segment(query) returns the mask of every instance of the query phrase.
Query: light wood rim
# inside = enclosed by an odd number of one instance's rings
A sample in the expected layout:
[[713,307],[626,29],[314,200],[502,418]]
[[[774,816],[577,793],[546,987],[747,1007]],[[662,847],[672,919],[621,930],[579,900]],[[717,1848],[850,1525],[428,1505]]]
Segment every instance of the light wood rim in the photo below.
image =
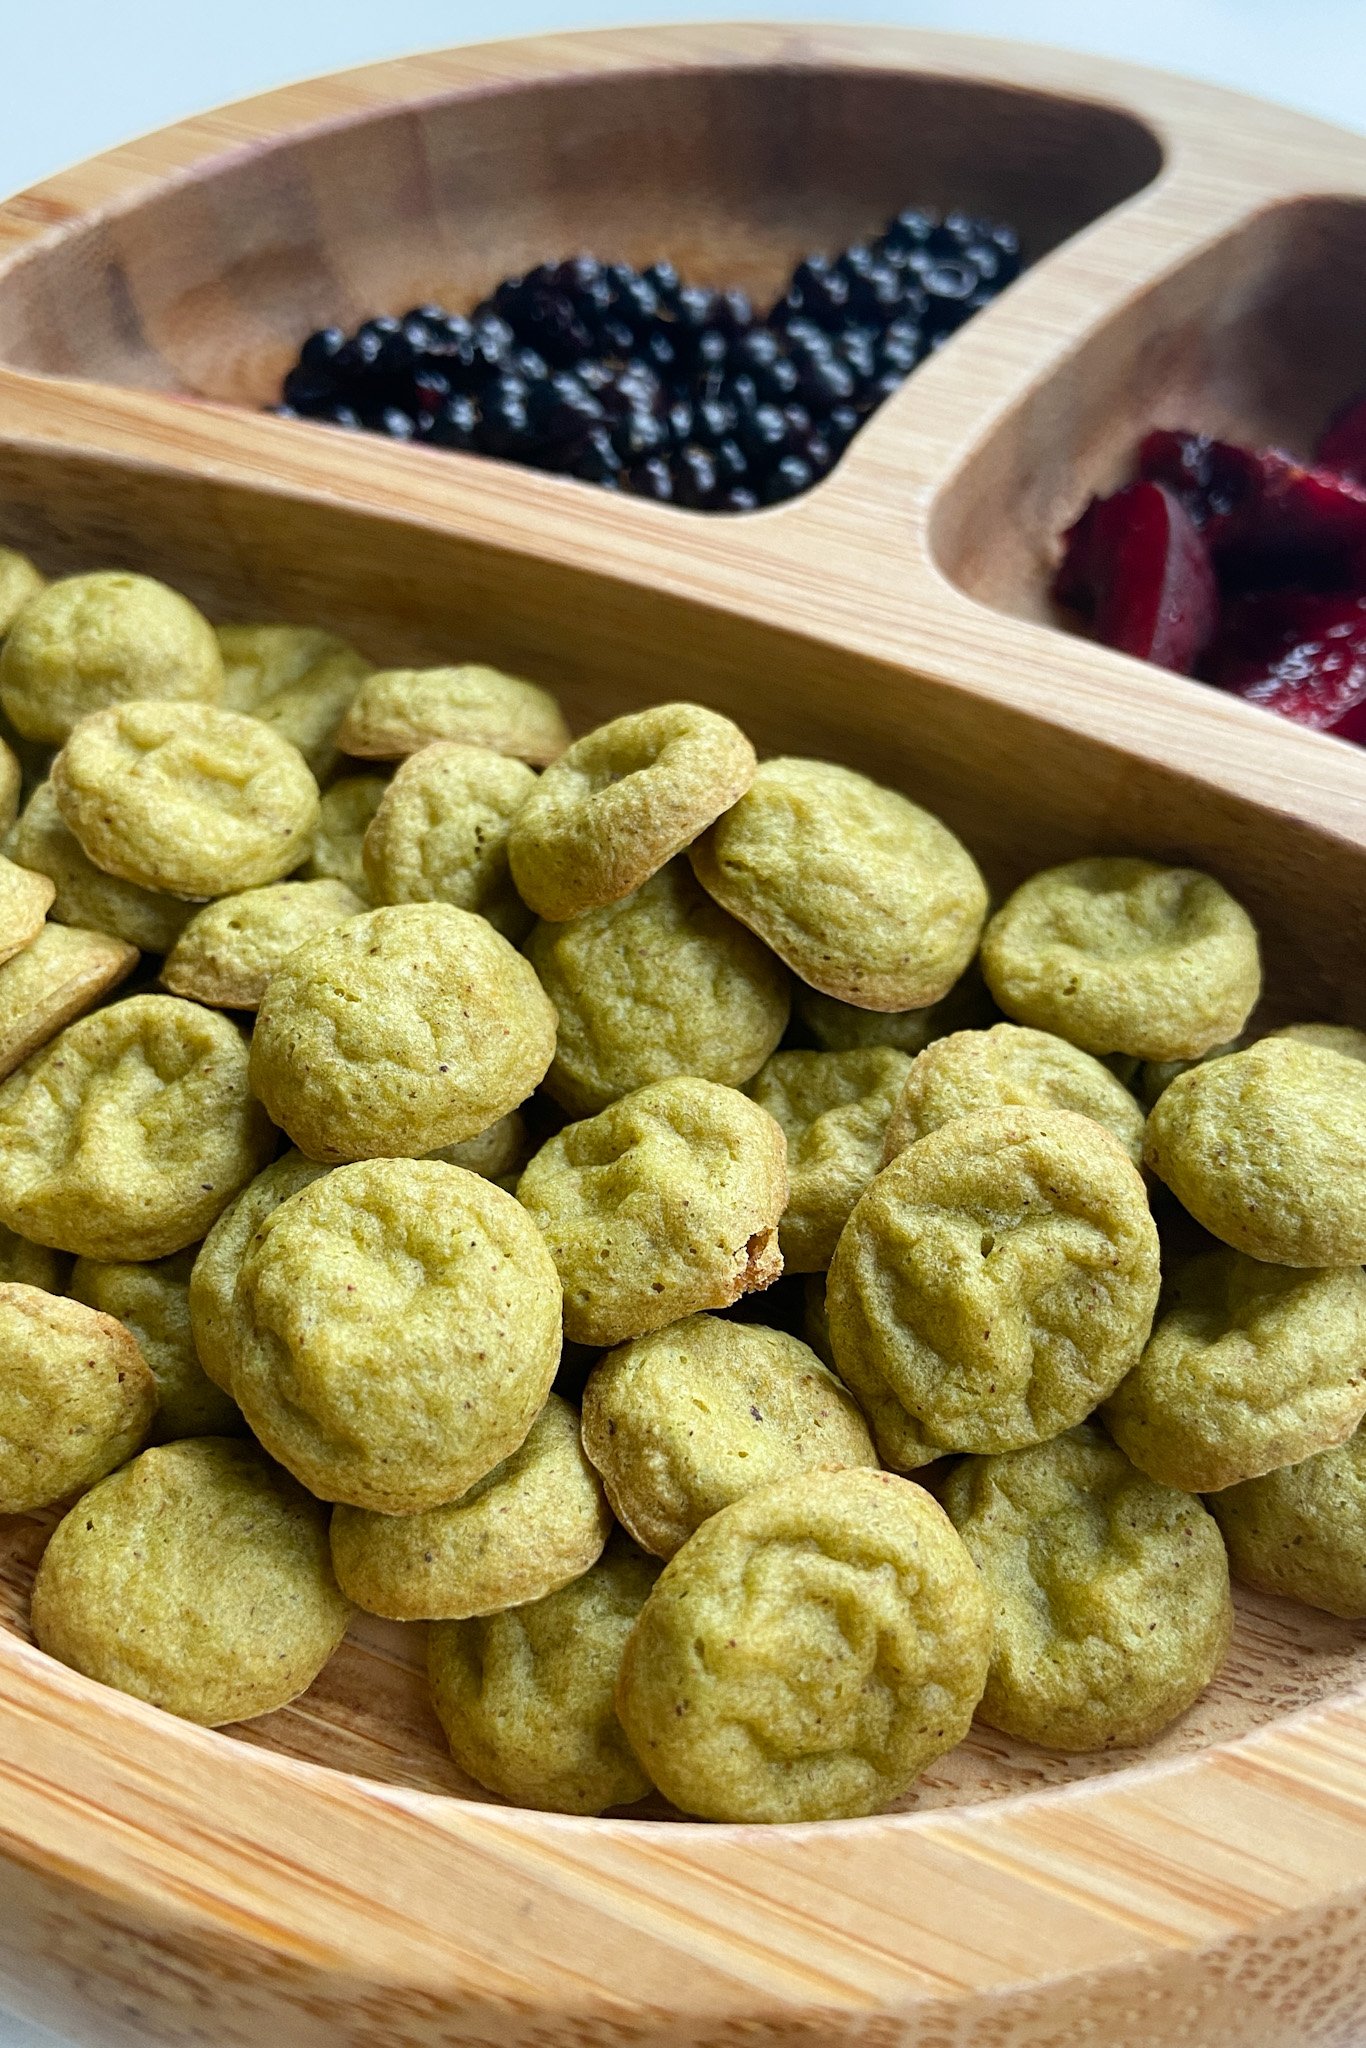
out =
[[[1366,1689],[1198,1756],[976,1808],[775,1831],[564,1819],[410,1793],[245,1747],[104,1692],[9,1636],[0,1638],[0,1848],[10,1864],[135,1912],[181,1941],[254,1957],[342,1986],[362,1980],[429,1995],[472,2015],[509,2010],[650,2024],[677,2010],[729,2019],[813,2011],[837,2034],[874,2014],[945,2013],[1011,1989],[1164,1967],[1177,1989],[1205,1957],[1366,1898]],[[85,220],[309,126],[350,121],[403,101],[504,89],[552,75],[670,65],[825,62],[964,75],[1109,101],[1149,121],[1168,153],[1156,183],[1052,256],[884,409],[828,484],[779,511],[722,524],[594,494],[529,472],[374,444],[348,487],[310,430],[147,393],[0,371],[0,438],[356,504],[782,625],[814,547],[827,568],[826,641],[1073,729],[1210,783],[1366,847],[1366,755],[1291,727],[1275,736],[1245,706],[974,603],[941,575],[932,549],[935,502],[974,449],[1116,306],[1265,208],[1322,186],[1328,160],[1336,193],[1366,194],[1366,141],[1208,87],[1058,53],[927,33],[756,25],[559,36],[410,58],[304,84],[187,122],[62,174],[0,208],[0,277]],[[1021,648],[1048,655],[1049,692],[1016,665]],[[907,1950],[907,1899],[921,1938]]]
[[[935,504],[975,450],[1118,306],[1265,210],[1324,186],[1327,159],[1333,194],[1366,194],[1366,141],[1304,116],[1167,75],[1029,46],[918,31],[737,25],[551,36],[440,52],[332,75],[190,120],[65,172],[0,207],[0,277],[87,218],[127,209],[165,181],[208,175],[236,156],[309,129],[355,121],[397,104],[502,90],[548,78],[724,64],[847,65],[969,77],[1116,105],[1148,123],[1167,155],[1154,183],[1047,258],[877,415],[831,478],[811,495],[741,521],[721,521],[586,490],[555,477],[457,455],[376,444],[349,484],[325,434],[220,405],[0,370],[0,436],[40,445],[64,445],[416,518],[425,526],[689,596],[772,623],[789,624],[787,600],[813,556],[824,564],[829,639],[987,700],[1003,701],[1180,772],[1199,759],[1202,779],[1238,797],[1253,793],[1320,829],[1366,844],[1366,762],[1337,743],[1295,727],[1267,748],[1263,717],[1239,703],[1036,624],[991,613],[943,577],[932,548]],[[1024,675],[1032,657],[1050,675],[1047,691]]]

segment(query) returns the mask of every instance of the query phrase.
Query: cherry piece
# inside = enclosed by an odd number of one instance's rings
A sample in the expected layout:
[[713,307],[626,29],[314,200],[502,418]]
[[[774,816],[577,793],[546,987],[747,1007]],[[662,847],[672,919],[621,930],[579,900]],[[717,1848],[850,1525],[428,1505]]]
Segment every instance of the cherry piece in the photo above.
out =
[[1315,451],[1316,466],[1358,482],[1366,482],[1366,393],[1352,399],[1334,414],[1320,438]]
[[[1206,668],[1210,680],[1247,700],[1316,730],[1342,730],[1344,720],[1366,719],[1366,595],[1284,591],[1247,597],[1230,608]],[[1349,730],[1346,736],[1366,738],[1366,722],[1359,733]]]
[[1090,615],[1095,636],[1106,645],[1181,673],[1190,673],[1214,635],[1218,620],[1218,598],[1209,550],[1178,495],[1156,482],[1139,482],[1106,499],[1094,500],[1066,536],[1064,557],[1053,586],[1057,600]]
[[1366,745],[1366,698],[1362,699],[1352,710],[1331,729],[1335,735],[1361,745]]
[[1270,567],[1281,572],[1309,559],[1349,557],[1366,547],[1366,487],[1325,469],[1305,467],[1278,450],[1254,450],[1192,434],[1161,430],[1147,435],[1139,450],[1140,475],[1175,492],[1217,556],[1270,558]]
[[1139,447],[1138,472],[1140,479],[1161,484],[1178,497],[1196,525],[1203,530],[1210,522],[1226,519],[1257,486],[1256,454],[1235,444],[1215,441],[1211,437],[1183,430],[1156,429],[1146,436]]

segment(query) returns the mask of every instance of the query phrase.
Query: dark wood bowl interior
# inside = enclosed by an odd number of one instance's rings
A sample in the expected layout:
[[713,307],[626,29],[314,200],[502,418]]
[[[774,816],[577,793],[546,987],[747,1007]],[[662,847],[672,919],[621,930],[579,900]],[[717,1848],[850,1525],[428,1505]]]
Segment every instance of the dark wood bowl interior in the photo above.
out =
[[581,249],[642,264],[666,255],[696,281],[740,284],[766,300],[804,250],[837,248],[878,229],[890,213],[908,204],[965,208],[1014,220],[1033,259],[1142,188],[1162,167],[1159,141],[1135,116],[1100,103],[964,79],[797,63],[614,73],[453,95],[319,127],[266,147],[216,158],[140,203],[83,224],[15,265],[0,296],[0,362],[27,370],[264,405],[306,332],[431,299],[466,309],[504,276]]
[[1026,396],[954,478],[936,506],[931,539],[941,567],[960,587],[999,610],[1030,619],[1058,619],[1047,593],[1062,534],[1093,493],[1110,491],[1129,479],[1138,442],[1151,427],[1187,428],[1307,456],[1333,409],[1366,385],[1366,202],[1308,196],[1267,209],[1229,236],[1166,275],[1075,348],[1048,379]]

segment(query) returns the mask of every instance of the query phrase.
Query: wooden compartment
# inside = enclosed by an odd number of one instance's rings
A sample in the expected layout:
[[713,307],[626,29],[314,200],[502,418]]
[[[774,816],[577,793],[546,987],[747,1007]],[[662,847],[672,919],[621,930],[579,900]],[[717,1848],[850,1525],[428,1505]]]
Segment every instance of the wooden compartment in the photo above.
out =
[[667,255],[691,281],[744,285],[762,302],[773,297],[800,254],[872,235],[903,205],[957,206],[1014,220],[1034,258],[1152,180],[1162,163],[1157,139],[1138,119],[1102,104],[983,82],[797,60],[550,77],[515,91],[445,92],[279,137],[267,147],[226,157],[77,228],[40,261],[18,267],[0,303],[0,360],[20,368],[175,390],[259,406],[273,402],[303,334],[431,300],[465,311],[500,280],[558,252],[601,251],[642,265]]
[[1336,407],[1366,388],[1366,200],[1307,196],[1271,206],[1122,306],[1066,359],[1046,385],[1028,395],[948,488],[936,512],[935,542],[944,571],[976,597],[1026,618],[1050,618],[1047,584],[1061,535],[1094,492],[1106,493],[1131,478],[1138,442],[1152,426],[1186,428],[1256,445],[1273,445],[1308,460],[1318,434]]
[[[681,694],[736,711],[761,746],[826,753],[895,783],[944,813],[1003,887],[1032,867],[1085,850],[1136,850],[1208,865],[1239,891],[1262,923],[1276,999],[1297,1013],[1366,1022],[1366,755],[1056,631],[1039,596],[1055,526],[1122,467],[1137,428],[1179,404],[1196,425],[1254,425],[1295,442],[1356,378],[1366,143],[1210,89],[1046,51],[918,34],[770,26],[605,33],[442,53],[289,89],[129,146],[0,207],[0,534],[55,570],[115,562],[169,577],[219,617],[274,615],[335,626],[382,659],[478,653],[553,683],[576,723]],[[458,1777],[422,1697],[420,1633],[364,1622],[303,1701],[246,1729],[208,1734],[97,1687],[41,1656],[25,1638],[26,1587],[44,1537],[40,1518],[0,1527],[0,1980],[6,1997],[101,2048],[158,2042],[280,2048],[836,2048],[1341,2048],[1366,2025],[1366,1628],[1242,1597],[1233,1659],[1205,1700],[1147,1753],[1067,1761],[979,1731],[887,1817],[811,1828],[700,1827],[653,1811],[588,1821],[501,1808]],[[438,292],[468,298],[509,268],[583,243],[769,289],[800,247],[845,237],[911,197],[995,207],[1025,222],[1036,265],[887,404],[818,491],[741,521],[687,515],[519,469],[271,420],[253,412],[307,327]]]

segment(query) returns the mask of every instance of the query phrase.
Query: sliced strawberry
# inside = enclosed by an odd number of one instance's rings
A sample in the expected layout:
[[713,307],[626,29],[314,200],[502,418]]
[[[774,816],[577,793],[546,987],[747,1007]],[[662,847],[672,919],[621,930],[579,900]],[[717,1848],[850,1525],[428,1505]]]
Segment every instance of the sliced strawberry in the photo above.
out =
[[1317,730],[1337,729],[1366,706],[1366,595],[1282,591],[1245,598],[1227,610],[1224,626],[1204,670],[1210,680],[1244,698]]
[[1349,401],[1333,415],[1320,438],[1315,451],[1315,462],[1318,467],[1359,482],[1366,482],[1366,394],[1361,394]]
[[1093,501],[1065,537],[1065,553],[1053,585],[1056,599],[1090,616],[1096,637],[1107,645],[1181,673],[1189,673],[1212,638],[1218,621],[1218,599],[1209,550],[1177,495],[1155,482],[1139,482],[1106,499]]

